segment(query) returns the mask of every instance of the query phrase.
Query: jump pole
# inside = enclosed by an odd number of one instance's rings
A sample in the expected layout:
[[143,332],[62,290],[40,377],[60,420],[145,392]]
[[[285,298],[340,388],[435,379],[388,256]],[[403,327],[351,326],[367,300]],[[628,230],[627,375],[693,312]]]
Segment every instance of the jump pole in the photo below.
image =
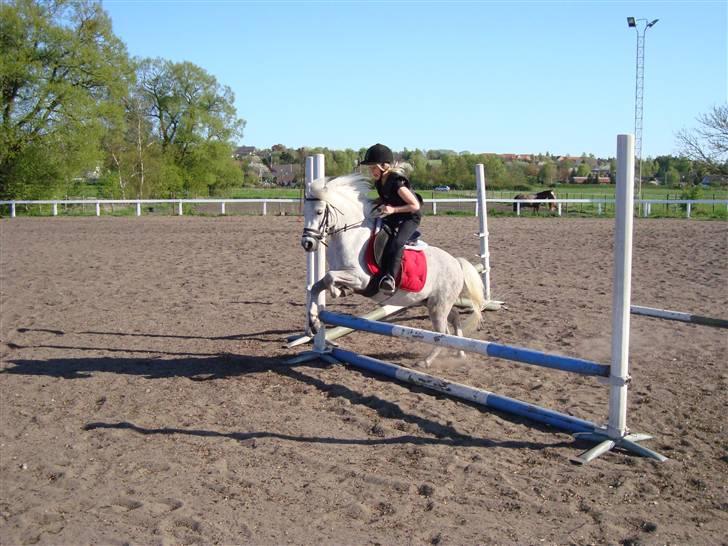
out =
[[339,348],[333,348],[329,354],[334,358],[375,374],[411,384],[462,399],[476,404],[490,407],[497,410],[527,418],[573,433],[593,433],[598,431],[599,427],[593,423],[575,417],[484,390],[458,383],[445,380],[428,374],[362,355]]
[[728,320],[708,317],[677,311],[655,308],[633,305],[631,305],[631,314],[646,316],[656,318],[690,323],[721,328],[728,328]]
[[[618,135],[617,150],[617,210],[615,236],[614,285],[612,319],[612,359],[608,368],[609,400],[608,424],[603,428],[593,423],[530,404],[451,382],[338,348],[328,349],[320,354],[321,358],[329,362],[340,360],[382,375],[436,390],[502,411],[522,416],[560,428],[574,434],[578,438],[599,444],[572,460],[582,464],[586,463],[606,452],[618,447],[663,462],[666,457],[637,443],[652,437],[645,434],[630,434],[626,424],[627,390],[630,381],[628,361],[631,282],[633,185],[634,181],[634,135]],[[588,360],[570,359],[577,362],[574,370],[559,365],[558,369],[586,374]],[[323,320],[341,322],[335,315],[324,310],[319,314]],[[436,345],[443,335],[432,332],[428,332]],[[516,359],[504,354],[499,357],[526,362],[524,358]],[[419,332],[409,338],[418,340]],[[464,343],[478,342],[466,338]],[[567,357],[556,357],[562,361]]]
[[435,345],[523,363],[585,375],[608,377],[610,372],[610,366],[586,360],[564,356],[551,354],[540,351],[503,344],[434,332],[422,329],[403,326],[395,324],[368,320],[358,317],[322,310],[319,317],[324,323],[386,336],[406,339],[431,345]]

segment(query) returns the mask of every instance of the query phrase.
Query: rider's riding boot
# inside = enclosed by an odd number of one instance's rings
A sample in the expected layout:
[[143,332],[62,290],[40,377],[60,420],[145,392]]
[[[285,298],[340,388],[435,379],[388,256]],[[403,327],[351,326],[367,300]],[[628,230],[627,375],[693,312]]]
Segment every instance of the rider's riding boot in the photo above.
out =
[[396,289],[395,283],[395,279],[390,275],[386,275],[380,280],[379,287],[380,291],[381,291],[387,295],[393,295]]

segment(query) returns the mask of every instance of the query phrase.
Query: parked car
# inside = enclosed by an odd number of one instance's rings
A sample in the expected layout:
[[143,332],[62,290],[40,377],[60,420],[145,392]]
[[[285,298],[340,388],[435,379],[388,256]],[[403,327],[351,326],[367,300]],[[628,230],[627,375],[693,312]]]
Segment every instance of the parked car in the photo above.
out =
[[434,191],[450,191],[450,187],[446,185],[441,185],[443,186],[436,186],[434,189]]

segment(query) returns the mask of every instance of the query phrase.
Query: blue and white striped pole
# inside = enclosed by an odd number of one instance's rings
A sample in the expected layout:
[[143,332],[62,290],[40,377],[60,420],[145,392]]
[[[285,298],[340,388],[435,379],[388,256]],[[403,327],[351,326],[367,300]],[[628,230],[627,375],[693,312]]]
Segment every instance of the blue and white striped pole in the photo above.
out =
[[580,433],[599,434],[601,430],[596,424],[575,417],[484,390],[458,383],[449,381],[430,375],[339,348],[333,348],[329,354],[335,358],[358,368],[380,375],[439,392],[500,411],[530,419],[539,422],[573,433]]
[[534,350],[485,341],[438,333],[416,328],[407,327],[395,324],[369,320],[353,316],[322,310],[319,318],[326,323],[376,334],[408,339],[433,345],[437,345],[498,358],[586,375],[591,375],[605,377],[609,376],[610,366],[586,360],[570,357],[550,354]]

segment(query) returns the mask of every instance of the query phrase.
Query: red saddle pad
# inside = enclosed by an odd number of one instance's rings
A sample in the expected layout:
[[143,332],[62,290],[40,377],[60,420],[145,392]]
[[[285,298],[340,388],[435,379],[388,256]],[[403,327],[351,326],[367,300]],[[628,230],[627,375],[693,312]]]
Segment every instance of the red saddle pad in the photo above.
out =
[[[401,271],[397,277],[396,282],[398,288],[407,291],[414,292],[418,292],[422,290],[425,284],[427,277],[427,263],[424,251],[405,249],[403,256]],[[367,247],[366,258],[367,265],[371,274],[376,275],[381,271],[379,265],[375,263],[374,256],[374,236],[372,236]]]

